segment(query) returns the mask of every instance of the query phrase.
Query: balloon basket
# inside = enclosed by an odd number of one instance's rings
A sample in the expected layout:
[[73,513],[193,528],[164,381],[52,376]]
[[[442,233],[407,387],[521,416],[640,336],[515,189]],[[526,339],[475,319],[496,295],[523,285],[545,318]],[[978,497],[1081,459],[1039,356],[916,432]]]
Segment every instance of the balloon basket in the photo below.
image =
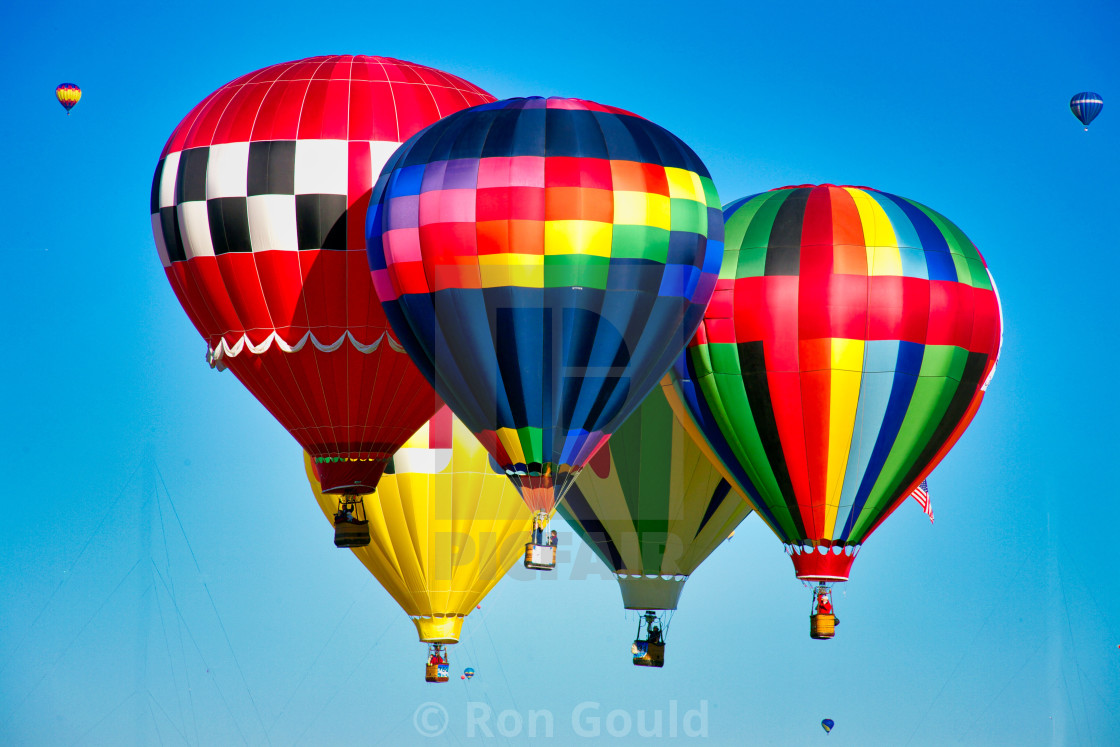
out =
[[368,546],[371,542],[368,521],[340,521],[335,524],[335,532],[334,545],[339,548],[348,548]]
[[656,644],[638,640],[639,641],[635,641],[634,648],[642,653],[634,654],[633,663],[636,666],[663,668],[665,644]]
[[834,637],[836,621],[835,615],[831,614],[815,614],[810,616],[810,634],[811,638],[819,640],[826,640]]
[[551,545],[541,545],[530,542],[525,545],[524,567],[528,569],[537,570],[554,570],[556,565],[556,547]]
[[425,682],[440,683],[449,681],[449,665],[444,664],[438,665],[426,665],[425,676]]

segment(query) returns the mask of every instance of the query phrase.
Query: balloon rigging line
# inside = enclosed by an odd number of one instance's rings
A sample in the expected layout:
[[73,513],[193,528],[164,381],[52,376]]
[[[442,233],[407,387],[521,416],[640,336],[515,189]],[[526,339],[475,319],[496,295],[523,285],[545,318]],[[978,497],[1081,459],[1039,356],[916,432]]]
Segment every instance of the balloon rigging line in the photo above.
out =
[[124,483],[120,491],[99,522],[87,538],[78,554],[67,569],[45,603],[25,631],[21,639],[12,650],[0,670],[0,675],[4,672],[20,650],[43,615],[50,606],[56,595],[72,576],[72,572],[87,550],[94,538],[99,534],[101,529],[131,483],[140,467],[139,462]]
[[1007,679],[1003,686],[981,711],[977,715],[966,730],[958,737],[957,741],[962,742],[967,735],[971,733],[981,719],[999,699],[1011,684],[1017,680],[1026,668],[1038,655],[1045,647],[1038,646],[1033,648],[1033,653],[1024,660],[1022,664],[1015,672],[1012,676]]
[[106,714],[71,743],[71,745],[75,745],[80,742],[93,731],[111,715],[121,708],[124,704],[128,702],[140,692],[140,688],[136,688],[127,696],[109,711]]
[[[190,676],[190,668],[187,664],[186,652],[183,640],[183,622],[176,616],[176,625],[178,637],[180,657],[183,663],[184,675],[186,682],[188,699],[195,735],[195,744],[201,744],[198,729],[198,720],[193,697],[193,689]],[[168,581],[171,598],[174,599],[175,589],[168,546],[166,525],[158,490],[155,490],[156,506],[160,521],[160,527],[163,544]],[[181,720],[186,730],[186,721],[174,666],[174,658],[171,653],[167,637],[162,605],[157,594],[156,598],[161,620],[164,630],[165,646],[171,666],[173,680],[176,691]]]
[[[934,698],[930,700],[926,710],[918,721],[913,731],[905,744],[909,745],[917,734],[936,703],[944,693],[949,683],[954,677],[977,642],[981,634],[1001,605],[997,601],[992,607],[984,621],[977,630],[969,644],[963,650],[956,664],[941,686]],[[1035,555],[1036,545],[1020,564],[1016,572],[1012,577],[1011,581],[1016,580],[1028,562]]]
[[[1085,718],[1086,726],[1091,745],[1093,743],[1092,731],[1089,721],[1089,715],[1084,696],[1084,684],[1082,680],[1082,673],[1076,648],[1076,644],[1069,613],[1068,600],[1065,590],[1060,557],[1055,553],[1056,568],[1059,582],[1059,591],[1062,599],[1070,640],[1070,647],[1073,654],[1074,662],[1077,673],[1082,707]],[[1078,729],[1078,742],[1080,742],[1080,735]],[[1075,720],[1075,729],[1078,727]]]
[[[164,717],[175,731],[183,740],[185,744],[190,744],[190,741],[184,733],[179,730],[170,716],[150,691],[147,692],[149,703],[149,710],[152,714],[153,722],[156,722],[155,714],[151,710],[152,702],[158,707]],[[160,743],[163,744],[163,740],[158,727],[158,722],[156,725],[157,735],[160,739]]]
[[[147,708],[155,729],[157,738],[161,746],[162,747],[165,743],[158,725],[158,721],[152,708],[152,704],[153,698],[150,691],[147,692],[148,697],[146,702]],[[189,742],[184,736],[183,741],[189,745]],[[181,731],[179,736],[183,737]]]
[[[179,684],[174,662],[174,656],[171,651],[163,608],[163,604],[156,592],[155,597],[166,651],[171,670],[173,686],[176,694],[176,699],[179,711],[179,717],[185,728],[187,723],[184,712]],[[193,696],[191,702],[191,711],[194,721],[197,743],[197,719],[193,707]],[[189,669],[186,665],[184,652],[183,656],[184,670]],[[190,692],[189,674],[187,680],[188,695]],[[190,744],[190,739],[183,738],[185,743]],[[178,629],[181,637],[182,628],[179,624]]]
[[261,729],[265,732],[265,742],[271,744],[259,710],[248,684],[228,633],[206,581],[202,579],[203,575],[195,553],[184,528],[165,481],[157,463],[153,459],[153,466],[181,531],[185,542],[200,578],[201,584],[206,593],[216,618],[248,696]]
[[322,714],[344,690],[344,687],[361,667],[372,652],[396,622],[395,618],[390,618],[389,622],[378,637],[358,660],[348,674],[333,689],[333,693],[313,716],[307,726],[294,741],[293,744],[298,744]]
[[[167,592],[178,617],[186,631],[204,667],[210,672],[211,667],[192,632],[175,598],[168,587],[166,581],[153,560],[152,565],[154,571]],[[248,745],[248,741],[241,730],[240,725],[221,688],[212,672],[210,679],[218,693],[219,697],[234,723],[243,742]]]
[[350,606],[338,621],[330,636],[325,640],[321,649],[309,665],[269,727],[268,732],[272,731],[305,681],[331,644],[338,632],[355,607],[358,600],[369,584],[369,577],[367,576],[361,589],[355,594]]
[[31,695],[54,670],[80,637],[85,630],[107,604],[144,559],[138,558],[131,568],[127,571],[114,588],[82,626],[51,665],[43,673],[35,684],[25,692],[24,696],[12,711],[12,715],[18,712]]

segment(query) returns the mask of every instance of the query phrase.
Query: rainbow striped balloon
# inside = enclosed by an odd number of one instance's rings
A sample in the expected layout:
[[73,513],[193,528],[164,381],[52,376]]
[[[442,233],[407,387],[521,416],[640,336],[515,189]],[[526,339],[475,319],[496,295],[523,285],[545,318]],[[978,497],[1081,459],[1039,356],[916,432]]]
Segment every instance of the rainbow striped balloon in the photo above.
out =
[[520,486],[531,509],[550,511],[587,459],[657,383],[697,328],[713,288],[722,253],[722,216],[716,191],[704,165],[688,146],[663,128],[623,110],[582,100],[527,98],[484,104],[448,116],[405,142],[383,170],[368,212],[367,237],[373,281],[396,335],[438,392]]
[[790,548],[798,575],[806,579],[845,580],[857,547],[901,503],[958,440],[976,412],[995,367],[1001,343],[1001,317],[996,289],[982,256],[962,231],[941,215],[913,201],[868,188],[824,185],[784,188],[738,200],[725,207],[727,250],[717,286],[703,323],[676,367],[678,397],[725,465],[753,499],[761,516]]

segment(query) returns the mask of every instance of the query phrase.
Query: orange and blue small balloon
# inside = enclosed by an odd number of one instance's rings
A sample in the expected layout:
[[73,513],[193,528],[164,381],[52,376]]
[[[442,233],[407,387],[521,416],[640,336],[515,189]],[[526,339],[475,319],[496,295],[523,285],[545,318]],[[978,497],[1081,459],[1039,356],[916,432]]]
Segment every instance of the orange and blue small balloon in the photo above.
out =
[[821,724],[826,733],[830,733],[834,725],[834,720],[826,718],[822,720]]
[[56,87],[56,98],[66,111],[68,117],[71,109],[80,101],[82,93],[80,87],[75,84],[69,83],[63,83]]

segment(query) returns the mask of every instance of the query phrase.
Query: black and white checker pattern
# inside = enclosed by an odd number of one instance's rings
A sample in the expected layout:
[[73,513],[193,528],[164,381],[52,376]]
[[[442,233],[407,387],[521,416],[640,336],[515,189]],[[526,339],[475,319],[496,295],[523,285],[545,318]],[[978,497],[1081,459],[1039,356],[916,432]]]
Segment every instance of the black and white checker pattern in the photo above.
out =
[[[348,141],[310,139],[225,143],[170,153],[157,165],[151,196],[151,212],[156,243],[164,266],[199,256],[213,256],[225,253],[279,250],[295,251],[312,249],[345,250],[348,219],[364,223],[365,215],[347,216],[350,158]],[[369,142],[371,179],[375,177],[399,143]]]

